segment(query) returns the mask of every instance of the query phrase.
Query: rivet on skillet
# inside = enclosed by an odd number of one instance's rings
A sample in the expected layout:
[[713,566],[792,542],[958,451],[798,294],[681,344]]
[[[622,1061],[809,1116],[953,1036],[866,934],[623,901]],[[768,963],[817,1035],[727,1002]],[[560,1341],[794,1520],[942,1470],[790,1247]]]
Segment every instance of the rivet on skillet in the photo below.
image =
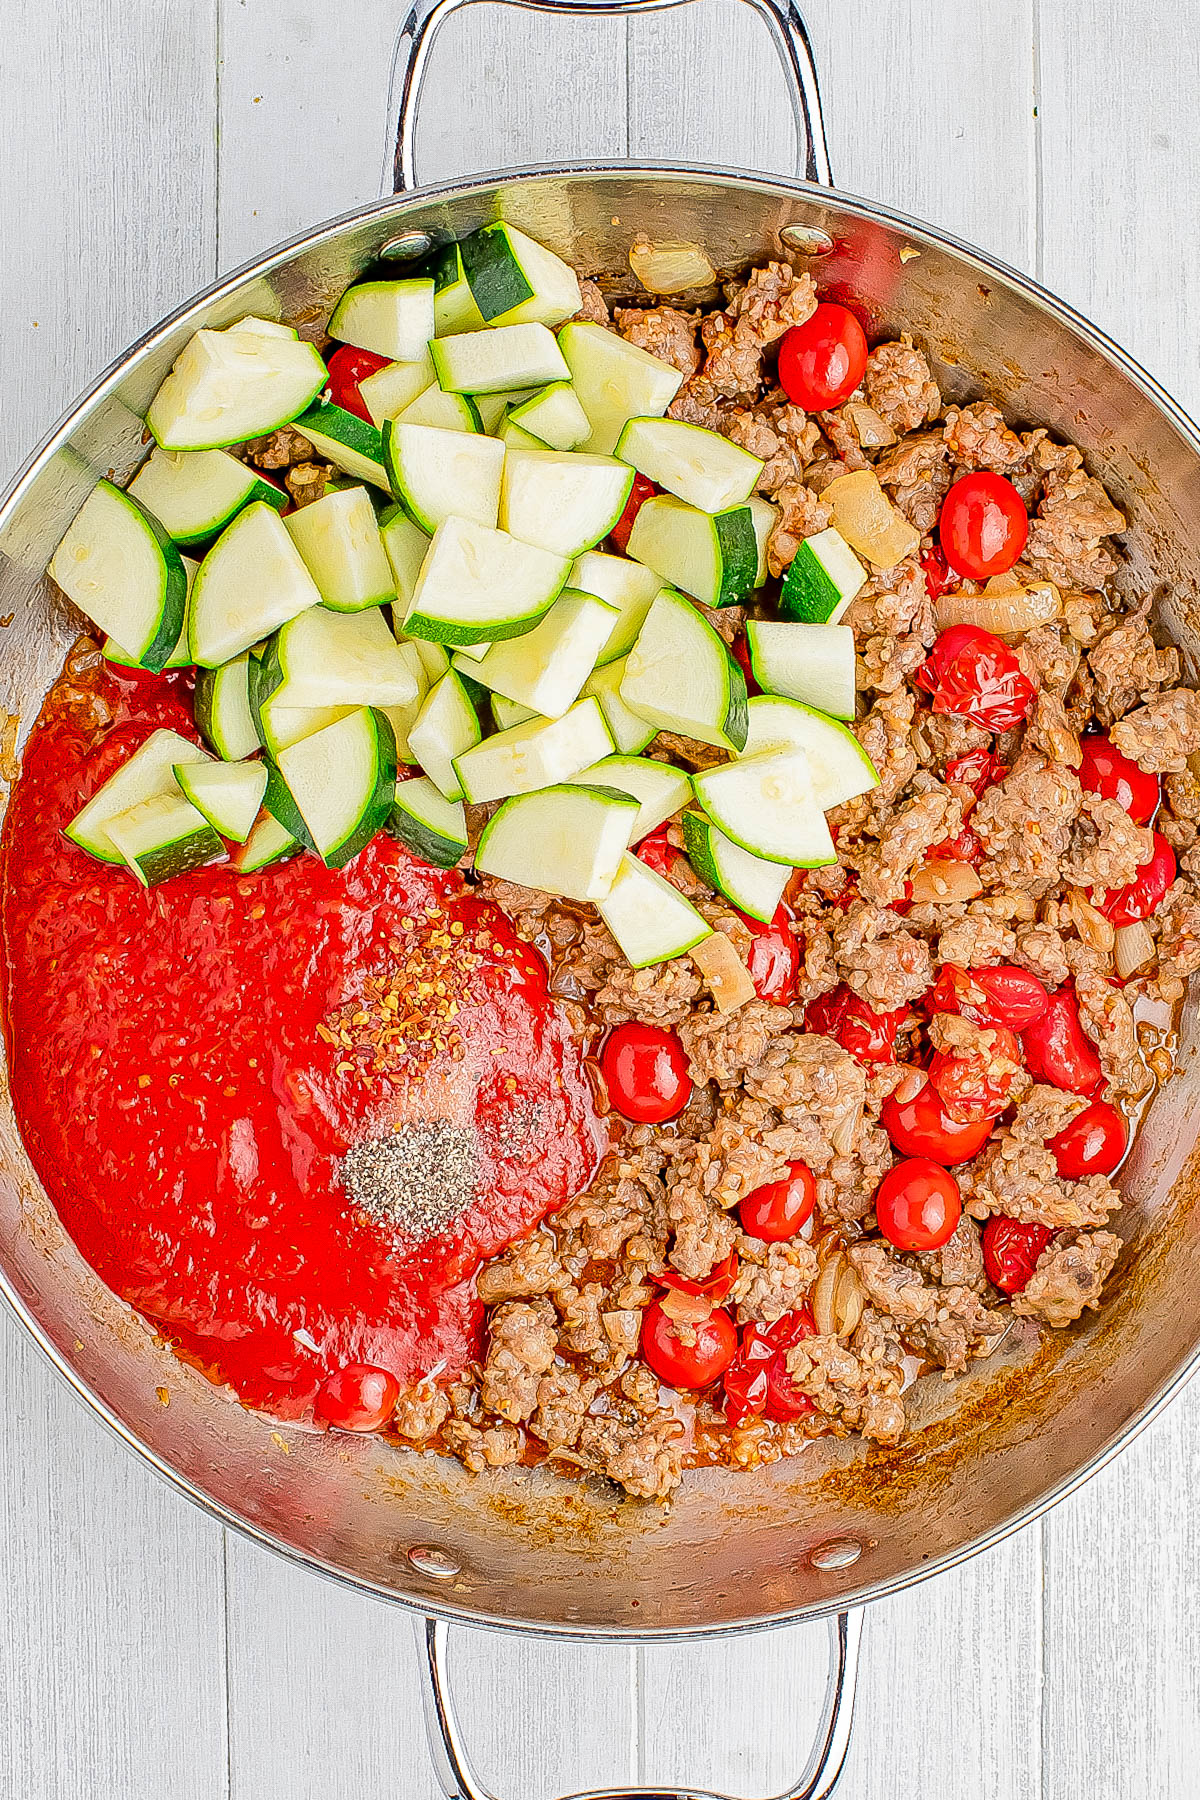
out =
[[407,1551],[407,1559],[415,1570],[434,1579],[450,1580],[461,1573],[461,1564],[453,1555],[435,1546],[425,1545],[414,1545]]
[[432,248],[432,240],[427,233],[417,230],[412,230],[401,234],[383,244],[378,253],[380,260],[411,261],[423,256]]
[[795,223],[790,223],[780,228],[779,235],[781,242],[789,248],[805,255],[822,256],[829,254],[834,249],[834,242],[830,235],[821,228]]
[[864,1547],[859,1543],[848,1539],[833,1539],[815,1548],[809,1555],[809,1562],[815,1568],[821,1571],[834,1571],[852,1566],[861,1556]]

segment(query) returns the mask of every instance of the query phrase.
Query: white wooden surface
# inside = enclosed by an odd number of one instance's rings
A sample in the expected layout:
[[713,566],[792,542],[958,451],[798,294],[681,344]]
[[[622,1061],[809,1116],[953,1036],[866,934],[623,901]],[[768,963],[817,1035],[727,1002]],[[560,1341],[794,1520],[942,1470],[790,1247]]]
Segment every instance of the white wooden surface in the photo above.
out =
[[[414,1655],[407,1619],[319,1584],[220,1530],[155,1483],[69,1399],[7,1321],[1,1320],[0,1495],[5,1547],[0,1625],[0,1795],[16,1800],[422,1800],[434,1793],[419,1734]],[[0,474],[8,471],[93,372],[188,291],[275,240],[374,195],[391,43],[402,0],[6,0],[0,79]],[[824,86],[835,173],[842,185],[912,210],[1036,272],[1129,345],[1193,411],[1200,410],[1195,196],[1200,175],[1197,36],[1174,0],[806,0]],[[1081,1495],[998,1551],[869,1613],[857,1734],[844,1800],[1107,1800],[1200,1793],[1200,1622],[1193,1600],[1200,1554],[1191,1506],[1200,1470],[1200,1390],[1192,1392]],[[792,152],[780,79],[752,20],[729,0],[699,0],[689,11],[625,22],[565,21],[480,7],[448,26],[427,94],[420,154],[428,178],[521,160],[635,153],[788,169]],[[626,1780],[686,1780],[751,1795],[777,1790],[798,1763],[824,1657],[823,1627],[730,1644],[642,1652],[528,1644],[463,1633],[457,1662],[485,1773],[506,1800]]]

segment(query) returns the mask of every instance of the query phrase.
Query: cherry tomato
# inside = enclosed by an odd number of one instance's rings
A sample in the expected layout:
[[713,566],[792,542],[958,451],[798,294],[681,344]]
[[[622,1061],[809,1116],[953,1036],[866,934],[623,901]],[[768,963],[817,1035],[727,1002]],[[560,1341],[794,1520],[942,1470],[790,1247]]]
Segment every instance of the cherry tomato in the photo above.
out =
[[983,844],[975,832],[967,825],[953,838],[944,840],[927,851],[923,860],[928,863],[937,860],[961,861],[977,868],[982,861],[985,853]]
[[1160,778],[1144,771],[1115,747],[1105,733],[1091,731],[1080,739],[1081,760],[1077,773],[1084,790],[1118,802],[1136,823],[1147,825],[1155,814],[1160,800]]
[[797,1161],[790,1164],[788,1176],[755,1189],[740,1202],[739,1216],[742,1227],[751,1237],[770,1242],[787,1240],[796,1236],[812,1215],[815,1206],[816,1188],[814,1176],[807,1164]]
[[1008,767],[988,749],[977,749],[960,757],[949,760],[944,768],[944,779],[946,783],[970,788],[976,800],[989,787],[1002,780],[1008,772]]
[[744,632],[739,632],[731,647],[732,654],[742,671],[745,680],[748,698],[759,695],[762,691],[755,677],[751,662],[748,640]]
[[736,1251],[730,1251],[727,1257],[713,1269],[707,1277],[697,1280],[688,1279],[668,1268],[655,1278],[662,1285],[687,1294],[707,1298],[718,1304],[727,1298],[737,1277],[739,1261]]
[[860,385],[866,369],[868,354],[867,340],[858,319],[846,308],[834,302],[822,302],[805,322],[786,331],[779,348],[778,379],[791,401],[810,413],[839,407]]
[[342,345],[328,358],[329,396],[333,403],[367,422],[372,422],[369,411],[361,397],[360,384],[366,377],[389,365],[389,359],[350,345]]
[[1094,904],[1117,927],[1145,920],[1154,913],[1176,878],[1177,867],[1174,849],[1160,833],[1153,832],[1153,855],[1139,870],[1133,881],[1123,887],[1104,891],[1094,890],[1092,896]]
[[[644,1312],[641,1337],[641,1353],[659,1379],[678,1389],[696,1389],[705,1387],[719,1378],[729,1366],[738,1347],[736,1328],[729,1314],[721,1309],[714,1310],[706,1320],[694,1326],[678,1329],[660,1304],[656,1301]],[[678,1330],[684,1329],[695,1341],[686,1343]]]
[[1015,1295],[1024,1289],[1035,1269],[1037,1262],[1053,1235],[1051,1230],[1041,1224],[1021,1222],[1003,1215],[994,1215],[985,1222],[982,1234],[982,1251],[985,1270],[990,1280],[1006,1294]]
[[1021,1068],[1020,1047],[1014,1034],[1004,1026],[990,1026],[993,1043],[989,1053],[938,1050],[932,1058],[929,1069],[929,1082],[938,1092],[950,1116],[966,1122],[974,1122],[996,1118],[1007,1108],[1013,1083]]
[[673,1032],[631,1020],[614,1028],[603,1047],[600,1063],[612,1104],[624,1116],[635,1121],[659,1123],[673,1118],[685,1108],[692,1091],[687,1059],[677,1036]]
[[769,1388],[769,1373],[775,1354],[764,1346],[753,1345],[738,1349],[725,1372],[723,1384],[722,1408],[729,1423],[736,1425],[751,1417],[761,1416],[765,1411]]
[[1047,1146],[1054,1156],[1060,1176],[1069,1180],[1081,1180],[1092,1174],[1109,1175],[1118,1167],[1128,1147],[1129,1133],[1127,1122],[1118,1109],[1106,1101],[1096,1100],[1067,1124],[1058,1134],[1047,1140]]
[[914,1098],[901,1101],[890,1095],[881,1109],[880,1119],[894,1147],[904,1156],[931,1159],[941,1165],[956,1166],[973,1158],[991,1136],[992,1120],[965,1121],[955,1118],[949,1113],[932,1083],[927,1081]]
[[1027,1069],[1036,1081],[1046,1082],[1065,1090],[1091,1096],[1103,1085],[1103,1074],[1097,1051],[1083,1029],[1073,988],[1067,985],[1050,994],[1042,1015],[1021,1033],[1021,1041]]
[[815,1411],[815,1402],[796,1386],[783,1356],[779,1356],[768,1366],[766,1402],[764,1412],[767,1418],[780,1423],[790,1422]]
[[948,564],[944,552],[934,544],[919,557],[920,566],[925,576],[926,590],[930,601],[935,600],[956,584],[955,577]]
[[960,1191],[955,1178],[943,1167],[923,1156],[900,1162],[883,1178],[875,1197],[875,1208],[880,1231],[899,1250],[912,1252],[936,1249],[946,1243],[956,1230],[962,1211]]
[[738,913],[753,935],[746,961],[748,970],[759,998],[780,1005],[788,1005],[796,993],[800,962],[799,943],[790,928],[792,913],[782,901],[771,921],[766,923]]
[[929,657],[915,675],[916,684],[933,696],[932,711],[966,717],[987,731],[1005,731],[1022,722],[1033,704],[1036,690],[1021,670],[1015,654],[996,634],[966,624],[951,626],[939,636]]
[[[803,1307],[786,1314],[769,1326],[750,1324],[743,1328],[740,1345],[725,1374],[723,1408],[730,1422],[739,1423],[751,1416],[767,1415],[779,1419],[798,1417],[811,1410],[788,1377],[785,1359],[786,1351],[805,1337],[815,1335],[816,1327],[810,1309]],[[776,1410],[770,1410],[773,1391],[776,1399]],[[793,1390],[796,1399],[791,1400],[787,1389]]]
[[881,1013],[874,1010],[849,987],[844,983],[827,994],[817,997],[807,1007],[804,1026],[807,1031],[832,1038],[860,1062],[890,1063],[895,1061],[895,1038],[901,1023],[909,1016],[907,1007]]
[[1002,475],[986,470],[968,474],[951,485],[942,504],[938,527],[939,541],[951,567],[961,574],[980,581],[1005,572],[1017,562],[1028,538],[1029,520],[1026,506],[1014,485]]
[[682,853],[669,842],[667,828],[663,826],[648,835],[637,847],[635,853],[646,865],[669,881],[676,862]]
[[640,473],[635,473],[627,503],[620,517],[611,530],[610,536],[622,551],[626,551],[631,530],[642,505],[660,491],[654,483]]
[[984,1026],[1004,1025],[1015,1031],[1023,1031],[1045,1012],[1049,997],[1045,986],[1028,971],[1009,965],[968,971],[950,962],[941,967],[937,982],[927,1002],[930,1012],[958,1013]]
[[350,1362],[326,1378],[319,1389],[315,1405],[316,1415],[331,1427],[345,1431],[376,1432],[387,1424],[395,1410],[400,1391],[399,1382],[390,1372],[370,1365]]

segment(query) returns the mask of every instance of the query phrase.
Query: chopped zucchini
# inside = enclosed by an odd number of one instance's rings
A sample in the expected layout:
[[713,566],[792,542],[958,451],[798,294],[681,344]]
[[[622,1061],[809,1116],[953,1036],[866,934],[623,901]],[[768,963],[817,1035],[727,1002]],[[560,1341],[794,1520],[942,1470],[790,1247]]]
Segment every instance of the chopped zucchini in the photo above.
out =
[[770,922],[774,917],[793,872],[791,865],[764,859],[751,853],[735,843],[701,813],[689,810],[683,816],[684,841],[688,857],[698,877],[724,895],[742,912],[763,922]]
[[610,787],[629,794],[638,801],[639,808],[630,841],[636,843],[690,803],[693,794],[690,777],[673,765],[640,756],[618,754],[606,758],[580,773],[576,780],[579,785]]
[[417,762],[447,801],[460,800],[463,792],[461,780],[454,766],[454,759],[480,743],[482,735],[478,714],[458,673],[450,669],[428,692],[408,736],[409,749]]
[[569,586],[594,595],[618,609],[619,617],[598,659],[599,663],[609,663],[626,654],[636,640],[653,601],[664,585],[653,571],[626,557],[590,549],[578,558],[569,578]]
[[576,393],[589,420],[592,431],[579,448],[594,453],[610,455],[630,418],[663,416],[682,384],[683,375],[669,364],[630,343],[601,325],[573,320],[563,326],[558,339]]
[[572,385],[567,381],[559,381],[548,385],[522,403],[511,408],[508,416],[516,427],[530,434],[552,450],[565,451],[577,450],[590,435],[591,425]]
[[662,489],[706,513],[718,513],[747,500],[753,492],[764,462],[723,436],[704,427],[669,418],[635,418],[626,425],[616,446],[616,455]]
[[646,748],[657,734],[659,728],[628,708],[621,695],[621,686],[626,676],[628,660],[628,655],[595,669],[584,684],[581,692],[584,697],[593,697],[598,701],[618,754],[632,755]]
[[92,796],[64,829],[64,836],[98,860],[120,863],[124,856],[108,833],[109,821],[150,799],[179,793],[174,771],[177,764],[210,762],[207,752],[170,729],[155,730],[130,757]]
[[235,763],[187,763],[175,765],[174,774],[181,791],[221,837],[239,843],[245,842],[259,813],[267,783],[267,766],[261,761]]
[[407,635],[458,646],[518,636],[528,630],[545,614],[565,584],[571,560],[518,541],[503,530],[496,530],[453,516],[439,525],[426,556],[404,626]]
[[193,662],[214,668],[233,658],[306,609],[320,603],[321,596],[283,521],[272,507],[255,502],[239,513],[203,559],[192,590],[188,634]]
[[385,420],[397,418],[430,388],[436,386],[436,375],[427,346],[420,359],[412,362],[392,362],[359,382],[359,393],[374,425],[381,429]]
[[224,447],[269,434],[299,418],[326,384],[327,368],[313,345],[294,337],[234,327],[219,331],[203,329],[193,334],[147,410],[146,423],[160,447],[176,450],[198,450]]
[[311,608],[281,628],[273,640],[273,649],[291,705],[302,707],[351,706],[406,706],[418,699],[418,686],[407,660],[379,609],[355,613],[335,613],[324,607]]
[[454,765],[466,798],[474,804],[499,799],[565,782],[613,751],[612,740],[597,702],[591,698],[580,701],[559,720],[536,719],[496,734],[456,758]]
[[627,847],[637,806],[631,799],[610,789],[554,786],[506,800],[485,827],[476,852],[477,871],[579,902],[604,900],[611,891]]
[[628,541],[628,554],[650,567],[665,581],[713,608],[739,603],[752,592],[758,580],[759,552],[754,517],[748,505],[741,504],[714,514],[700,511],[669,494],[649,498],[638,510]]
[[637,640],[626,661],[619,695],[626,706],[659,730],[670,730],[735,752],[744,746],[747,731],[746,688],[743,673],[720,637],[685,596],[664,588],[654,600]]
[[832,526],[803,540],[784,578],[779,601],[780,614],[785,620],[814,624],[836,625],[867,579],[867,572],[836,528]]
[[393,602],[396,590],[371,497],[363,486],[350,486],[332,491],[287,515],[284,523],[320,593],[324,606],[339,612],[355,612]]
[[628,852],[623,858],[608,895],[597,902],[597,910],[632,968],[641,968],[680,956],[711,934],[712,929],[697,910],[670,882]]
[[481,228],[460,242],[461,265],[482,320],[494,326],[536,321],[548,326],[557,326],[578,312],[582,303],[578,279],[573,269],[564,260],[511,225],[499,222]]
[[143,886],[151,887],[224,858],[225,846],[207,819],[176,787],[175,792],[156,795],[107,820],[107,835],[120,852],[122,860]]
[[803,624],[786,621],[748,619],[746,633],[751,665],[757,682],[764,691],[806,703],[838,718],[853,720],[856,708],[854,633],[850,626]]
[[426,863],[442,868],[454,867],[466,852],[469,843],[462,800],[446,798],[432,780],[423,776],[398,783],[387,823],[389,831],[413,854]]
[[616,616],[614,609],[592,596],[565,588],[541,621],[527,633],[492,645],[477,665],[477,678],[484,687],[524,706],[546,718],[559,718],[574,704],[594,666],[599,648],[609,633]]
[[182,546],[199,543],[220,533],[242,506],[260,500],[281,510],[288,504],[288,493],[246,463],[220,449],[203,451],[173,451],[155,447],[128,486],[127,493],[158,520],[175,543]]
[[311,442],[316,454],[358,481],[367,481],[389,493],[389,482],[383,456],[380,431],[374,424],[326,399],[319,399],[295,423],[295,428]]
[[[316,850],[328,867],[341,868],[365,847],[387,821],[394,799],[396,780],[396,750],[390,723],[378,710],[366,706],[281,752],[275,766]],[[275,811],[269,783],[266,803]],[[287,817],[279,822],[294,830]]]
[[574,559],[604,538],[622,514],[633,482],[632,470],[614,458],[549,451],[521,451],[510,446],[505,450],[500,506],[501,527],[523,541]]
[[387,357],[393,362],[412,363],[420,360],[434,334],[434,281],[427,276],[363,282],[348,288],[335,307],[329,321],[329,335],[336,340]]
[[52,556],[48,572],[71,601],[145,669],[161,671],[176,649],[186,612],[187,578],[179,552],[161,523],[134,498],[103,478],[87,497]]
[[783,750],[743,759],[698,774],[693,782],[696,797],[708,817],[726,836],[755,856],[797,867],[820,867],[838,860],[822,809],[816,800],[807,756],[802,750]]
[[482,435],[398,422],[386,422],[383,429],[384,453],[395,499],[420,529],[431,535],[445,519],[455,516],[489,527],[496,526],[506,454],[503,444]]
[[764,694],[750,699],[748,707],[749,730],[743,754],[749,756],[786,748],[802,749],[808,757],[815,798],[824,811],[869,791],[879,784],[879,777],[872,760],[849,728],[815,708],[786,698]]
[[196,725],[207,742],[222,760],[237,764],[260,748],[260,738],[250,709],[248,689],[249,652],[243,652],[228,662],[212,669],[197,669],[193,704]]
[[447,391],[467,394],[490,393],[545,385],[568,377],[567,365],[552,333],[542,323],[518,323],[433,341],[431,354],[440,387]]

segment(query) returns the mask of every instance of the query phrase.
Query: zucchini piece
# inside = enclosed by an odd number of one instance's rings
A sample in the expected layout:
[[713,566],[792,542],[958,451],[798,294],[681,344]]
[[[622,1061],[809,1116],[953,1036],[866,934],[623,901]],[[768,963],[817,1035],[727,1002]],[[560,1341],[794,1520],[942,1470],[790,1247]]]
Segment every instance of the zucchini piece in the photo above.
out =
[[412,402],[396,419],[397,424],[426,426],[463,433],[481,433],[483,429],[481,415],[473,399],[469,395],[445,392],[435,382]]
[[425,264],[425,272],[433,277],[435,285],[434,301],[435,335],[440,338],[483,328],[485,322],[474,300],[463,268],[459,243],[451,242],[439,248]]
[[764,462],[719,434],[701,426],[670,418],[635,418],[626,425],[616,446],[616,455],[662,489],[706,513],[718,513],[747,500],[753,492]]
[[501,731],[540,717],[531,709],[511,701],[498,694],[491,694],[490,705],[496,728]]
[[391,725],[379,710],[362,706],[341,720],[281,751],[275,767],[304,825],[313,846],[328,868],[342,868],[373,838],[386,822],[393,802],[396,783],[396,750]]
[[440,868],[454,867],[466,852],[469,842],[462,799],[446,798],[430,778],[423,776],[398,783],[386,827],[419,860]]
[[571,560],[519,541],[505,532],[453,516],[439,525],[426,556],[404,626],[405,634],[456,646],[517,636],[528,630],[545,614],[564,586]]
[[396,418],[430,388],[436,386],[436,374],[426,346],[420,359],[413,362],[394,362],[359,381],[359,393],[375,426],[381,428],[384,420]]
[[435,684],[450,670],[451,664],[450,656],[442,646],[426,640],[413,639],[410,646],[421,664],[427,689]]
[[666,587],[655,598],[633,649],[629,652],[619,691],[624,704],[658,730],[669,730],[735,752],[743,748],[748,730],[745,676],[723,641],[698,611],[684,596]]
[[460,800],[463,792],[461,780],[454,767],[454,759],[481,742],[482,732],[477,711],[458,673],[450,669],[427,693],[408,735],[408,747],[416,761],[447,801]]
[[399,604],[394,610],[401,620],[411,604],[424,559],[429,548],[430,537],[413,522],[398,504],[386,510],[379,522],[380,537],[391,569],[395,597]]
[[500,523],[513,537],[574,559],[603,539],[622,514],[632,485],[633,471],[614,458],[549,451],[521,451],[510,446],[505,449],[500,505]]
[[179,552],[161,524],[135,499],[104,478],[98,482],[73,519],[50,561],[48,573],[72,602],[133,658],[138,666],[158,673],[176,650],[186,611],[187,577]]
[[159,446],[175,450],[199,450],[224,447],[268,434],[298,419],[324,387],[328,372],[314,345],[294,337],[235,327],[220,331],[201,329],[189,340],[151,403],[146,415],[146,423]]
[[544,442],[517,424],[509,415],[502,421],[495,433],[497,438],[506,448],[538,451],[546,449]]
[[466,799],[474,804],[500,799],[566,782],[613,751],[612,740],[597,702],[591,698],[580,701],[559,720],[536,719],[496,734],[453,760]]
[[151,887],[176,876],[185,874],[225,857],[225,845],[203,814],[176,788],[174,793],[158,794],[107,820],[106,831],[127,866],[144,887]]
[[856,708],[854,633],[851,627],[749,619],[745,629],[751,665],[758,684],[768,693],[801,701],[837,718],[853,720]]
[[779,598],[779,612],[786,621],[836,625],[868,579],[866,571],[837,529],[831,525],[825,530],[803,540],[785,575]]
[[277,662],[290,705],[302,707],[351,706],[407,706],[418,699],[420,687],[383,614],[377,608],[357,613],[338,613],[321,606],[306,611],[276,632],[269,652]]
[[731,763],[698,774],[693,782],[696,797],[707,816],[730,839],[759,858],[806,868],[824,866],[836,862],[836,853],[824,815],[816,799],[806,754],[799,750],[781,750]]
[[268,770],[265,762],[255,762],[174,765],[174,775],[183,794],[221,837],[239,843],[246,841],[261,807],[267,783]]
[[379,607],[396,599],[396,590],[371,497],[365,487],[350,486],[334,490],[289,514],[283,522],[328,609],[348,613]]
[[622,859],[609,894],[597,902],[597,910],[632,968],[638,969],[683,955],[711,933],[711,928],[694,906],[668,881],[628,852]]
[[611,454],[627,422],[634,417],[662,417],[683,383],[683,373],[600,325],[573,320],[564,325],[557,339],[576,393],[591,425],[590,435],[579,447],[592,453]]
[[507,800],[488,822],[478,844],[475,860],[476,871],[580,902],[603,900],[610,893],[628,844],[637,806],[631,799],[610,789],[555,786]]
[[389,420],[383,427],[383,448],[394,497],[418,527],[430,535],[451,515],[492,528],[497,524],[505,456],[504,446],[483,435]]
[[239,763],[260,748],[260,738],[249,704],[248,681],[249,653],[245,652],[214,669],[197,669],[194,697],[194,716],[197,727],[206,741],[224,762]]
[[478,229],[459,244],[462,268],[483,321],[491,325],[508,325],[532,321],[555,327],[579,312],[582,302],[578,279],[569,264],[513,226],[499,222]]
[[295,421],[295,429],[309,440],[317,454],[357,481],[367,481],[387,492],[390,488],[383,455],[380,431],[375,425],[325,399],[320,399]]
[[596,596],[618,609],[619,618],[597,662],[604,664],[624,656],[635,642],[655,597],[661,590],[663,584],[652,570],[625,557],[592,550],[579,557],[570,575],[569,585]]
[[239,874],[247,874],[290,858],[297,854],[302,847],[298,838],[267,813],[262,813],[255,823],[244,844],[237,846],[230,856],[230,863]]
[[597,654],[613,625],[616,611],[591,595],[565,588],[541,621],[521,637],[494,643],[477,665],[476,679],[486,688],[524,706],[545,718],[559,718],[573,705],[595,665]]
[[768,924],[774,917],[793,872],[791,865],[767,860],[751,853],[735,843],[700,812],[684,812],[682,823],[686,852],[697,877],[724,895],[742,912]]
[[689,804],[694,796],[690,777],[675,766],[635,755],[615,755],[606,758],[581,773],[576,779],[578,785],[610,787],[629,794],[638,802],[639,808],[631,836],[631,843],[636,843]]
[[193,451],[172,451],[154,447],[125,491],[157,519],[175,543],[183,547],[217,536],[244,505],[261,500],[281,511],[288,504],[288,493],[259,474],[256,470],[223,450]]
[[398,761],[413,766],[418,760],[410,745],[409,738],[432,684],[415,641],[399,643],[399,650],[416,684],[416,694],[412,700],[402,705],[391,705],[381,708],[392,727]]
[[752,495],[746,503],[750,513],[757,545],[758,559],[755,586],[762,587],[769,576],[768,550],[769,536],[778,515],[778,508],[758,495]]
[[282,750],[347,716],[354,709],[344,706],[302,707],[293,703],[283,679],[273,639],[268,642],[261,660],[253,655],[249,657],[247,687],[249,705],[259,742],[271,757],[277,757]]
[[347,289],[335,307],[328,323],[329,336],[339,341],[401,363],[420,362],[434,333],[434,283],[432,277],[409,277],[401,279],[361,282]]
[[568,377],[568,368],[552,333],[542,323],[518,323],[434,341],[430,349],[439,384],[444,391],[468,394],[491,393],[542,386]]
[[531,397],[531,390],[523,389],[476,395],[472,399],[479,416],[482,429],[487,435],[494,436],[510,408],[523,403]]
[[802,749],[807,754],[815,798],[825,811],[869,791],[879,784],[879,776],[870,757],[849,728],[809,705],[768,694],[753,697],[748,704],[749,729],[742,755],[749,756],[786,748]]
[[63,830],[67,838],[96,859],[114,863],[122,862],[123,855],[107,832],[109,821],[150,799],[179,792],[173,769],[179,764],[206,763],[211,760],[204,749],[166,728],[154,731],[89,800]]
[[591,433],[590,423],[570,381],[559,381],[550,384],[522,403],[511,408],[509,416],[514,425],[528,433],[552,449],[563,452],[578,449]]
[[250,332],[265,336],[296,339],[299,335],[298,329],[285,324],[281,321],[253,315],[248,315],[241,320],[233,328],[241,332]]
[[657,734],[658,727],[630,709],[621,697],[621,685],[625,678],[628,658],[624,656],[593,671],[581,690],[583,697],[594,697],[598,701],[617,750],[621,755],[632,755],[646,748]]
[[[187,587],[183,620],[175,647],[163,663],[163,671],[192,666],[188,630],[191,590],[199,565],[191,558],[181,553]],[[106,660],[119,666],[135,668],[140,667],[136,658],[131,655],[111,637],[106,637],[101,646],[101,652]]]
[[254,503],[239,513],[203,559],[193,587],[189,623],[190,658],[201,666],[216,667],[230,660],[303,611],[320,603],[321,595],[278,512],[264,503]]
[[710,607],[718,608],[742,601],[757,584],[759,552],[753,514],[745,503],[711,515],[667,494],[648,499],[638,511],[627,544],[629,556],[654,570],[662,579]]

